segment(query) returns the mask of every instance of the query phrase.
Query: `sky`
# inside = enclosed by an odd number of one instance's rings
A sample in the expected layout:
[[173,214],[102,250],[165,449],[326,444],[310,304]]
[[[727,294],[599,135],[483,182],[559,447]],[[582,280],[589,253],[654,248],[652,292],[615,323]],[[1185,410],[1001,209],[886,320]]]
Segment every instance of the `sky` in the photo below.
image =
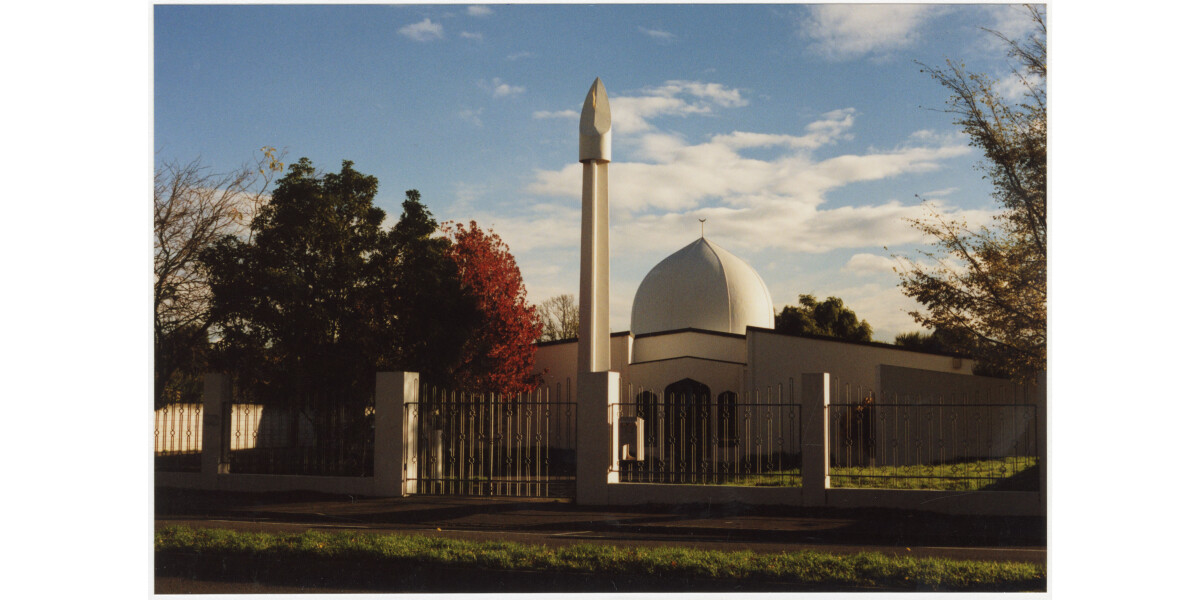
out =
[[198,160],[219,172],[253,161],[262,146],[278,148],[287,163],[308,156],[319,170],[337,171],[344,159],[380,181],[376,203],[395,219],[408,189],[417,189],[438,221],[477,222],[496,231],[512,250],[534,304],[561,293],[578,293],[581,168],[577,156],[578,111],[594,77],[604,80],[613,110],[613,161],[610,170],[612,328],[625,331],[637,286],[653,265],[699,236],[702,218],[707,239],[744,259],[764,277],[777,311],[804,294],[839,297],[885,341],[918,327],[907,313],[919,306],[900,292],[892,255],[913,256],[928,244],[906,220],[934,211],[974,224],[987,223],[996,206],[977,166],[981,157],[943,109],[950,95],[921,68],[953,59],[999,80],[999,90],[1015,90],[1005,49],[984,27],[1021,40],[1031,26],[1021,7],[1014,5],[438,5],[160,5],[153,7],[153,143],[156,163]]

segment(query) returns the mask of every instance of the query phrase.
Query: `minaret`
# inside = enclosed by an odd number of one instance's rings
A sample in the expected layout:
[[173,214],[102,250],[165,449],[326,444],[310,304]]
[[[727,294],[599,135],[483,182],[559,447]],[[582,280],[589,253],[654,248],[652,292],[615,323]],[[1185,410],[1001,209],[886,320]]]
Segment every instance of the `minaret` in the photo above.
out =
[[580,121],[579,160],[583,165],[579,343],[578,369],[581,373],[609,371],[610,365],[609,306],[609,242],[608,164],[611,160],[611,116],[608,98],[603,84],[598,77],[592,85],[583,104]]

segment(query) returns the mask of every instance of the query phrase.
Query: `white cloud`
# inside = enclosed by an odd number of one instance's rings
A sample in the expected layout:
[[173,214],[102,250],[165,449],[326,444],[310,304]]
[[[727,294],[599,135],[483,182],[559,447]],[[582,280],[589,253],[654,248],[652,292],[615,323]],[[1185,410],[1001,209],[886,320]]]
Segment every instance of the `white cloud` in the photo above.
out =
[[[818,159],[814,152],[828,149],[851,136],[856,114],[850,107],[829,112],[805,126],[803,135],[736,131],[693,144],[677,134],[658,131],[649,121],[656,116],[706,114],[716,107],[684,96],[686,90],[723,98],[731,105],[745,104],[725,87],[673,83],[632,98],[614,97],[614,128],[620,117],[628,135],[629,122],[636,123],[633,134],[626,137],[630,159],[610,166],[610,197],[615,247],[627,252],[671,250],[692,237],[695,218],[708,218],[729,236],[731,247],[812,252],[922,242],[921,235],[903,220],[925,216],[920,204],[905,205],[887,198],[865,199],[862,205],[823,209],[826,193],[849,185],[938,169],[946,160],[964,155],[971,150],[963,140],[929,136],[930,143]],[[537,195],[570,198],[578,194],[578,164],[571,163],[558,170],[538,171],[526,191]],[[774,158],[746,158],[740,152],[750,149],[776,149]],[[947,209],[950,215],[978,223],[988,214]],[[565,111],[553,116],[575,116]]]
[[489,92],[493,97],[498,98],[518,95],[524,92],[525,88],[521,86],[512,85],[505,83],[499,78],[493,78],[491,82],[480,81],[478,84],[481,88]]
[[579,118],[579,112],[566,109],[558,111],[535,111],[533,117],[537,119],[569,118]]
[[941,11],[938,7],[926,5],[902,4],[849,4],[845,5],[822,5],[810,7],[809,17],[801,22],[798,33],[809,42],[807,49],[831,60],[848,60],[870,55],[886,57],[890,52],[912,46],[919,38],[918,29],[929,19]]
[[1041,82],[1041,76],[1030,74],[1020,75],[1016,73],[1009,73],[1008,75],[997,80],[994,85],[993,89],[1001,96],[1009,102],[1014,104],[1024,101],[1026,93],[1033,87],[1037,87]]
[[527,58],[531,58],[535,56],[534,53],[527,51],[519,51],[506,56],[506,60],[512,61]]
[[483,39],[483,34],[474,32],[468,32],[464,31],[460,33],[460,37],[465,39],[469,39],[478,41]]
[[456,115],[461,119],[471,123],[477,126],[482,126],[481,116],[483,109],[479,108],[477,109],[462,109]]
[[747,105],[739,90],[728,88],[721,84],[689,81],[668,81],[664,85],[641,90],[641,95],[631,96],[610,97],[614,131],[624,135],[653,129],[646,120],[666,115],[681,116],[696,114],[710,114],[715,107],[738,107]]
[[[988,7],[990,15],[993,21],[989,28],[1014,41],[1023,41],[1027,36],[1035,31],[1036,26],[1024,5],[1008,4],[999,4]],[[984,39],[991,49],[1001,51],[1007,51],[1009,45],[995,36],[989,35]]]
[[398,29],[398,33],[415,41],[425,42],[443,38],[443,28],[441,24],[431,22],[428,17],[422,21],[404,26]]
[[491,15],[494,11],[489,7],[485,5],[472,5],[467,8],[466,14],[473,17],[482,17]]
[[892,258],[875,254],[861,253],[853,255],[842,268],[843,272],[863,274],[894,273],[893,269],[897,266],[896,261]]
[[657,41],[667,43],[675,41],[677,37],[676,35],[663,30],[651,29],[639,26],[638,30],[645,35]]

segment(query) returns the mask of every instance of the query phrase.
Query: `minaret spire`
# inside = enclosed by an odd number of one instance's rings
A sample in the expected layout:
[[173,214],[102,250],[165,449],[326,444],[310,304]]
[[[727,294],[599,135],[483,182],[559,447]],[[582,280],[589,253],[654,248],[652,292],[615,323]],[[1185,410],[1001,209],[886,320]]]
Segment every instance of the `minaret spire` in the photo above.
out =
[[579,159],[583,167],[581,243],[579,352],[578,367],[579,373],[606,372],[610,369],[609,310],[609,243],[608,164],[611,160],[611,115],[607,93],[600,79],[596,78],[585,99],[581,112],[579,146]]

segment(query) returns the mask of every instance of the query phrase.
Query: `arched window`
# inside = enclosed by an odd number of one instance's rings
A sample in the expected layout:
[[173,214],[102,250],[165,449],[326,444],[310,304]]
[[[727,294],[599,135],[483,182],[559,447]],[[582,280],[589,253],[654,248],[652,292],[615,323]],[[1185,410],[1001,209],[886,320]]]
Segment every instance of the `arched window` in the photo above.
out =
[[713,418],[716,435],[721,446],[734,446],[738,445],[739,420],[737,410],[737,394],[731,391],[724,391],[717,397],[716,413]]

